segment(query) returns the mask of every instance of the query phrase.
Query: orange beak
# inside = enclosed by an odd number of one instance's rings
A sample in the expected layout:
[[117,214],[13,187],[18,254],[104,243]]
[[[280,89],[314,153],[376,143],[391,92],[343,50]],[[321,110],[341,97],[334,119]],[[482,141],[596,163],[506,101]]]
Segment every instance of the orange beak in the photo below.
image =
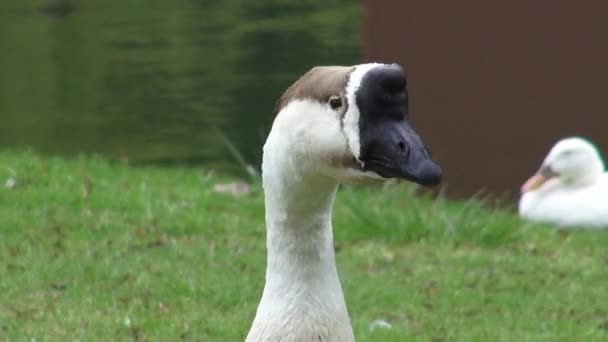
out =
[[523,193],[537,189],[550,179],[557,177],[557,174],[550,169],[549,167],[543,166],[536,174],[531,177],[523,184],[521,188],[521,192]]

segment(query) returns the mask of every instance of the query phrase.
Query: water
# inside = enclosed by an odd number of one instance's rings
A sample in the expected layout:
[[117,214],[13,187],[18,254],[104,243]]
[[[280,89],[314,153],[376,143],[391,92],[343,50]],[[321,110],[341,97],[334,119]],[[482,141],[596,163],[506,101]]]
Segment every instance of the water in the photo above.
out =
[[354,64],[360,61],[360,36],[361,10],[359,2],[344,0],[308,1],[186,0],[165,1],[153,0],[3,0],[0,6],[0,149],[30,147],[36,152],[55,155],[98,154],[135,163],[201,164],[216,169],[238,172],[243,170],[217,132],[222,132],[248,163],[259,167],[262,145],[272,121],[271,111],[278,96],[298,76],[314,65]]

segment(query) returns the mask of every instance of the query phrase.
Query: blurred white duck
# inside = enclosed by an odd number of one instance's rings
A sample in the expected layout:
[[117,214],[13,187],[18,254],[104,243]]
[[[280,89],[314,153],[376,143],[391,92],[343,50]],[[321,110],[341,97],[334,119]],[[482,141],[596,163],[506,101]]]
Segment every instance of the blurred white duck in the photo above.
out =
[[538,172],[527,181],[522,187],[522,194],[519,204],[519,213],[521,217],[530,220],[555,224],[564,227],[585,227],[608,228],[608,175],[605,171],[605,166],[600,154],[594,145],[585,139],[577,137],[571,137],[559,141],[551,150],[545,159]]

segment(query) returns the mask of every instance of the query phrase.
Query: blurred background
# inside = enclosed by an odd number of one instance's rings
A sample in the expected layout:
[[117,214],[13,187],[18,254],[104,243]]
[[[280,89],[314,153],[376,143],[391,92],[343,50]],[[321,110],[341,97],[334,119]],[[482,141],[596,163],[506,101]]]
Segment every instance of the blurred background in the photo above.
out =
[[42,153],[70,156],[81,153],[97,153],[135,163],[201,164],[220,171],[241,174],[243,170],[216,131],[215,126],[230,141],[248,163],[258,167],[261,159],[261,148],[272,121],[272,107],[284,89],[311,66],[325,64],[355,64],[361,60],[361,3],[341,0],[315,1],[178,0],[174,1],[144,0],[5,0],[0,5],[0,142],[1,148],[26,146]]
[[462,197],[481,192],[495,196],[517,197],[521,184],[537,170],[548,151],[559,139],[573,135],[581,135],[594,142],[601,151],[608,154],[608,66],[608,19],[608,2],[597,0],[565,1],[529,1],[525,0],[497,1],[472,0],[438,1],[365,0],[363,49],[365,59],[396,60],[408,69],[411,110],[414,122],[444,170],[448,195]]
[[354,64],[366,61],[397,62],[404,65],[409,77],[412,120],[446,172],[447,193],[455,197],[466,197],[481,191],[494,195],[516,196],[520,184],[535,171],[547,151],[558,138],[580,134],[595,142],[601,150],[608,151],[606,96],[608,82],[607,3],[599,0],[529,2],[522,0],[496,3],[479,0],[463,0],[458,2],[311,0],[183,0],[169,1],[147,0],[4,0],[0,6],[0,148],[31,148],[38,153],[67,156],[95,153],[136,164],[147,163],[200,165],[241,177],[245,172],[234,151],[248,163],[259,169],[261,149],[272,120],[271,111],[276,99],[298,76],[315,65]]

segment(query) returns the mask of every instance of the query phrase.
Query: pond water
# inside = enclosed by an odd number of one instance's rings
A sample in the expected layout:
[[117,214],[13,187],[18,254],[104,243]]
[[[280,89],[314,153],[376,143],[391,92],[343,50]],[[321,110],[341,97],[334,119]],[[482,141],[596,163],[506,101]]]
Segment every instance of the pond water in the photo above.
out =
[[271,111],[278,96],[298,76],[314,65],[333,64],[354,64],[360,61],[360,41],[361,7],[358,1],[267,0],[261,1],[231,0],[86,0],[3,0],[0,9],[0,149],[27,147],[44,154],[71,156],[78,154],[97,154],[134,163],[197,164],[231,172],[244,172],[230,146],[248,163],[258,167],[261,159],[261,149],[272,120]]

